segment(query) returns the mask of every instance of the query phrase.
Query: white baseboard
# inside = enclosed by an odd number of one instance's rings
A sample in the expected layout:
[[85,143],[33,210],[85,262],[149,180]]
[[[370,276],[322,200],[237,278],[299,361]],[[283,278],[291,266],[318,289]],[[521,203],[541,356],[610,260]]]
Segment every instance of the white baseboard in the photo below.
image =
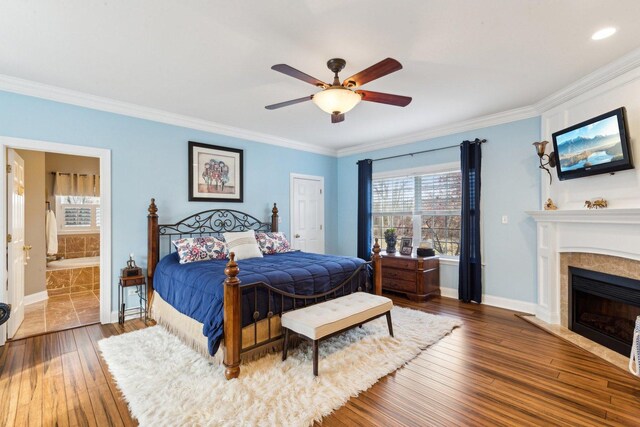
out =
[[445,297],[457,299],[458,297],[458,289],[450,288],[440,286],[441,296]]
[[[536,313],[536,309],[537,305],[534,303],[528,302],[491,295],[483,294],[482,299],[482,303],[486,305],[532,314]],[[441,296],[445,297],[458,299],[458,289],[443,287],[441,287]]]
[[48,295],[47,291],[42,291],[40,292],[24,296],[24,304],[27,305],[47,300],[48,299]]
[[536,317],[541,320],[547,323],[557,325],[561,324],[560,313],[553,313],[545,307],[541,306],[537,306],[535,313],[534,311]]
[[532,314],[535,313],[537,305],[534,303],[501,297],[483,294],[483,303],[487,305],[498,307],[520,312]]

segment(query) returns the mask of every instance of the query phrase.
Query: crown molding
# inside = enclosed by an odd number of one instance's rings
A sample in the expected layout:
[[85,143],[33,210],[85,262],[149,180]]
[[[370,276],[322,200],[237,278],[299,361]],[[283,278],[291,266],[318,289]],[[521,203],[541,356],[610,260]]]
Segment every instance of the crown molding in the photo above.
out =
[[[535,109],[540,115],[581,95],[591,90],[604,85],[609,82],[634,70],[640,68],[640,49],[636,49],[587,75],[562,89],[546,97],[534,104]],[[630,78],[635,78],[635,76],[630,76]]]
[[600,87],[615,79],[624,75],[628,75],[628,81],[639,77],[632,71],[636,70],[640,71],[640,49],[636,49],[591,73],[571,84],[531,105],[434,128],[389,140],[352,146],[337,151],[338,158],[354,154],[372,151],[449,135],[511,122],[538,116],[593,89]]
[[412,134],[377,142],[358,145],[338,150],[337,153],[338,157],[342,157],[354,154],[366,152],[403,145],[435,138],[473,130],[507,123],[538,116],[539,114],[536,109],[531,106],[527,106],[493,114],[479,117],[455,123],[432,128]]
[[0,90],[16,93],[113,113],[247,140],[329,156],[340,157],[408,144],[435,138],[474,130],[521,120],[538,116],[593,89],[600,87],[611,81],[628,73],[630,79],[638,77],[630,71],[640,70],[640,49],[636,49],[560,90],[531,105],[432,128],[418,132],[389,139],[365,143],[337,150],[261,133],[228,126],[205,120],[79,92],[0,74]]
[[49,100],[107,112],[158,122],[252,141],[319,154],[331,156],[336,156],[336,150],[331,148],[317,146],[297,141],[224,125],[209,121],[125,102],[84,93],[36,82],[0,74],[0,90]]

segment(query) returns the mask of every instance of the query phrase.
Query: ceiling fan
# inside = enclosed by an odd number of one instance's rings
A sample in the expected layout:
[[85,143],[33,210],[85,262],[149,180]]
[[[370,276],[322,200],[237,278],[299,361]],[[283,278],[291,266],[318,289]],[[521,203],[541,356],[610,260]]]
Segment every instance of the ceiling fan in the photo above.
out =
[[395,59],[387,58],[370,67],[355,74],[340,83],[338,73],[345,67],[346,63],[345,59],[335,58],[327,61],[327,66],[334,74],[333,84],[328,84],[285,64],[278,64],[271,67],[271,69],[306,82],[323,89],[319,92],[309,96],[266,106],[268,111],[311,100],[321,109],[331,115],[331,123],[338,123],[344,121],[344,115],[354,107],[362,100],[404,107],[410,103],[413,98],[404,96],[364,90],[354,90],[362,85],[396,71],[402,69],[402,65]]

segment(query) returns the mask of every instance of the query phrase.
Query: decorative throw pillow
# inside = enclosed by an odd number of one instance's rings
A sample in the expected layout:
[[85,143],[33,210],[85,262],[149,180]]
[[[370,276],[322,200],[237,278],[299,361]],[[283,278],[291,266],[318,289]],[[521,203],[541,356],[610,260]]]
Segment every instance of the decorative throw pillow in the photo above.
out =
[[260,232],[256,234],[256,240],[257,240],[261,250],[265,254],[270,254],[290,252],[291,250],[290,244],[286,238],[285,234],[281,232]]
[[226,259],[227,255],[227,250],[224,242],[215,238],[216,237],[205,236],[207,237],[184,238],[173,241],[172,242],[176,249],[180,260],[179,262],[183,264],[197,261],[201,261],[213,259]]
[[239,260],[257,257],[262,257],[263,255],[256,240],[255,233],[252,229],[251,231],[223,233],[224,238],[226,243],[228,252],[235,252],[235,260]]

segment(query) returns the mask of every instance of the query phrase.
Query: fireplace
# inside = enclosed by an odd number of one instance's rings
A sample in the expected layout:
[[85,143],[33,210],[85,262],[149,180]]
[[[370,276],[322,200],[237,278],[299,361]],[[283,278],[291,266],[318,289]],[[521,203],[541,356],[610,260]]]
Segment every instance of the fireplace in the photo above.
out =
[[636,317],[640,315],[640,280],[603,273],[570,266],[568,274],[569,294],[568,306],[569,322],[569,329],[626,356],[630,353],[635,321]]
[[[615,328],[616,319],[608,317],[612,313],[618,315],[623,309],[618,303],[623,303],[618,298],[587,291],[579,291],[575,298],[569,282],[569,267],[576,267],[640,281],[640,207],[622,207],[597,210],[577,209],[561,209],[553,211],[531,211],[527,212],[536,220],[537,236],[537,300],[534,323],[590,352],[604,358],[622,369],[627,369],[629,361],[624,336],[617,336]],[[585,304],[593,304],[597,314],[605,317],[591,315],[581,316],[575,321],[571,320],[573,308],[568,306],[570,297],[582,308]],[[623,316],[628,321],[633,321],[639,304],[625,304],[623,310],[636,310]],[[599,342],[576,332],[576,328],[603,339]],[[618,352],[599,343],[605,340],[616,347]],[[609,336],[612,328],[605,326],[613,320],[613,333],[614,337]],[[618,328],[627,329],[623,322],[618,321]],[[575,197],[585,200],[582,193],[576,193]],[[599,288],[617,286],[599,284]],[[606,306],[613,303],[613,309]],[[563,204],[569,200],[560,200]]]

